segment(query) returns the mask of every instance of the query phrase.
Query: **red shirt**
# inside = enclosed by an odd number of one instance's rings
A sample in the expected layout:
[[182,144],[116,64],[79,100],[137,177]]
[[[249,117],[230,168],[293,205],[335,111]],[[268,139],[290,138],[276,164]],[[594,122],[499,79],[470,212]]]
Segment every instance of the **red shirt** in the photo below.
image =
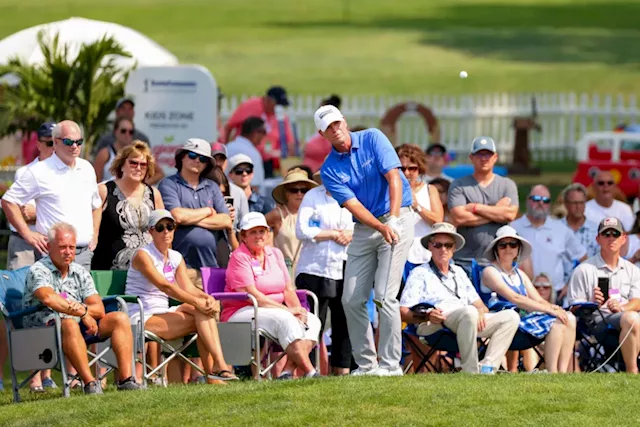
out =
[[331,143],[320,134],[317,134],[309,139],[304,148],[303,164],[307,165],[315,172],[320,169],[325,159],[331,151],[332,147]]
[[[247,118],[253,116],[262,118],[264,120],[267,133],[261,143],[257,147],[263,159],[264,160],[279,159],[281,155],[280,148],[280,133],[277,119],[275,114],[267,115],[264,110],[262,97],[252,97],[243,102],[234,112],[227,122],[227,127],[230,133],[235,129],[235,135],[239,135],[242,124]],[[289,150],[289,156],[293,156],[294,144],[294,137],[289,118],[285,116],[286,139]]]

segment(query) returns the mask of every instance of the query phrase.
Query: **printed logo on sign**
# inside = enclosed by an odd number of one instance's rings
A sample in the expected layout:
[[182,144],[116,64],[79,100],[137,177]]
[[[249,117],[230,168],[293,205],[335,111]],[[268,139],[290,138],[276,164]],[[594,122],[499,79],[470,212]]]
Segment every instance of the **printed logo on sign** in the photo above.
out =
[[164,143],[169,144],[173,143],[175,139],[176,138],[172,135],[166,135],[168,136],[164,136]]
[[197,88],[197,83],[194,81],[163,80],[145,79],[145,92],[162,92],[185,93],[192,93],[196,92]]

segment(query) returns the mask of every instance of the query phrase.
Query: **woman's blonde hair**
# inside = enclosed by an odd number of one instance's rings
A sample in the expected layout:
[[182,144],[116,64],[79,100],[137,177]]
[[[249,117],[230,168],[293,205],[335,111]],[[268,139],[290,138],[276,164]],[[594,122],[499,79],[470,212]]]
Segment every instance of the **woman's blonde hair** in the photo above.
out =
[[132,144],[121,150],[113,161],[110,169],[109,170],[112,175],[119,179],[123,176],[122,168],[129,157],[145,156],[147,163],[147,168],[144,180],[146,180],[155,175],[155,160],[147,143],[137,140],[136,139]]

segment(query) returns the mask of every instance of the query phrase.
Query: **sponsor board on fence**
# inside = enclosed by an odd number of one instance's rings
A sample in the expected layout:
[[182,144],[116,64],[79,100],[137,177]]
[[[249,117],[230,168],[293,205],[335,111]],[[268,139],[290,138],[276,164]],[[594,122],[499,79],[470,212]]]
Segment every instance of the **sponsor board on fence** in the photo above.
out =
[[135,103],[135,126],[149,137],[152,151],[157,163],[167,175],[174,173],[174,156],[177,149],[189,138],[201,138],[210,142],[217,140],[217,85],[213,77],[205,67],[194,65],[183,65],[164,67],[142,67],[135,70],[130,74],[125,87],[126,95],[131,97]]

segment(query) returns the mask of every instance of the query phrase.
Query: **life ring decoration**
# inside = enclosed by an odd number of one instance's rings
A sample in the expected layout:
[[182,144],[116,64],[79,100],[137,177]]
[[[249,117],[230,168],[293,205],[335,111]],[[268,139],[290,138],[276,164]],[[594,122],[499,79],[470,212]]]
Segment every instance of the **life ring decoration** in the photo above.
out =
[[387,110],[380,121],[381,130],[386,134],[394,146],[396,145],[396,131],[397,123],[404,113],[416,113],[422,117],[430,137],[430,143],[436,143],[440,142],[440,131],[438,121],[431,109],[423,104],[412,102],[407,102],[394,105]]

